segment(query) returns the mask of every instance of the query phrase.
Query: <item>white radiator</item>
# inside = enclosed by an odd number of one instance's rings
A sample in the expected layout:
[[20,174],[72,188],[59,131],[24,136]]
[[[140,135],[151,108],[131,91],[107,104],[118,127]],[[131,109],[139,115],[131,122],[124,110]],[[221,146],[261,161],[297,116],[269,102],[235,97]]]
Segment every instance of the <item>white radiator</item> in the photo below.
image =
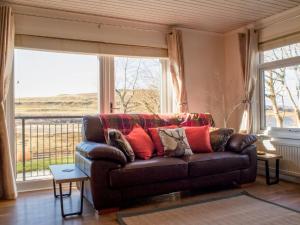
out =
[[[282,159],[280,161],[280,178],[286,180],[294,182],[300,183],[300,129],[298,128],[285,129],[283,130],[280,128],[271,128],[264,133],[266,134],[258,135],[257,149],[260,151],[265,151],[269,153],[274,153],[282,156]],[[262,161],[258,161],[258,173],[264,176],[265,172],[265,166]],[[275,160],[272,160],[273,162],[270,163],[270,171],[274,176],[275,169]]]
[[281,155],[282,155],[283,159],[281,160],[280,161],[280,172],[281,174],[293,176],[300,177],[300,140],[298,144],[292,144],[277,142],[275,142],[275,141],[271,143],[274,145],[274,151],[270,151],[270,153],[275,153]]

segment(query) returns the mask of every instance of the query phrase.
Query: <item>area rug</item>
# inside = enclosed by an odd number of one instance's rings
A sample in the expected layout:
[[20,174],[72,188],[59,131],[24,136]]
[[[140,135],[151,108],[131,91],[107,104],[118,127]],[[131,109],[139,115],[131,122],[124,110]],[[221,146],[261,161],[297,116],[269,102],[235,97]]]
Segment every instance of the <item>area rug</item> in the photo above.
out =
[[283,206],[260,199],[245,192],[221,198],[208,200],[170,207],[144,211],[142,212],[125,213],[119,212],[117,215],[118,222],[122,225],[181,225],[244,225],[251,224],[260,225],[286,225],[300,225],[300,212]]

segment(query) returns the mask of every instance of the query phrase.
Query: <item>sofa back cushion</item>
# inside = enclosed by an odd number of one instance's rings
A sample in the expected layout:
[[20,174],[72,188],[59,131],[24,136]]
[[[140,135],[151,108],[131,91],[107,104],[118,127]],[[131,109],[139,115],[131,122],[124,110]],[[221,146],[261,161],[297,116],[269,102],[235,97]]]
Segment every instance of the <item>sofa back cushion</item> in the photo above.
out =
[[84,116],[83,121],[82,132],[83,140],[104,143],[106,142],[105,137],[105,131],[109,128],[117,129],[121,131],[125,135],[129,134],[135,124],[138,124],[144,129],[148,132],[148,128],[175,125],[180,126],[182,123],[185,126],[193,125],[202,126],[207,125],[214,126],[214,122],[211,114],[207,113],[181,113],[177,114],[103,114],[92,116]]

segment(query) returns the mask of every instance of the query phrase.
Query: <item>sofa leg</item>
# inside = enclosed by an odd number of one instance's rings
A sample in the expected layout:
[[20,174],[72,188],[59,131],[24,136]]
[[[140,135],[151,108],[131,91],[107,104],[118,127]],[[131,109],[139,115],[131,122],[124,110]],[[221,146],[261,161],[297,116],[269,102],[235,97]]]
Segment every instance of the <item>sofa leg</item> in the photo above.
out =
[[106,208],[108,209],[104,209],[98,210],[98,215],[102,215],[118,212],[119,210],[119,208]]

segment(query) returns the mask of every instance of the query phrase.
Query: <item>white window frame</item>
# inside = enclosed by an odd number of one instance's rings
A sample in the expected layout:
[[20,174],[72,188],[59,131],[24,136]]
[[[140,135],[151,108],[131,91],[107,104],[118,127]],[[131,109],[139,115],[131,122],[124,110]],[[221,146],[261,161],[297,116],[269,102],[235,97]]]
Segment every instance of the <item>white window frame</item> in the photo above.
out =
[[177,112],[175,96],[172,81],[172,79],[169,68],[170,68],[169,64],[169,60],[165,59],[161,59],[160,61],[162,65],[161,93],[161,113],[165,113],[165,114]]
[[99,78],[100,82],[99,99],[100,104],[99,105],[99,112],[102,113],[111,113],[111,109],[114,107],[110,105],[114,102],[114,57],[112,56],[99,56],[99,61],[100,69]]
[[[300,128],[282,128],[274,127],[268,128],[266,127],[265,118],[265,102],[264,91],[265,93],[264,86],[264,71],[267,70],[277,69],[283,67],[287,67],[291,66],[300,65],[300,56],[289,58],[273,61],[272,62],[260,63],[258,67],[259,69],[258,89],[259,95],[259,105],[258,109],[259,111],[257,115],[259,115],[258,118],[257,123],[260,128],[260,133],[267,133],[270,137],[281,140],[282,139],[300,140]],[[262,62],[262,57],[263,51],[261,51],[260,54],[260,62]]]

